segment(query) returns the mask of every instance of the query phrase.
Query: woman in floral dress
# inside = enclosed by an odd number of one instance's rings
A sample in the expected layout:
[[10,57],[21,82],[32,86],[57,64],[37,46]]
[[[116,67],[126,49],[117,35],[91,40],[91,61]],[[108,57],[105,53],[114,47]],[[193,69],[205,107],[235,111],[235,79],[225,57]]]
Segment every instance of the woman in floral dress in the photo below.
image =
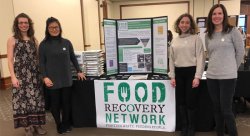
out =
[[42,89],[42,83],[41,77],[39,71],[37,49],[38,43],[34,36],[33,22],[27,14],[21,13],[15,18],[13,26],[13,36],[10,37],[7,42],[8,64],[12,82],[13,88],[12,93],[13,91],[13,108],[14,128],[18,128],[22,127],[25,128],[26,136],[33,136],[33,132],[40,134],[46,134],[46,131],[40,126],[45,124],[45,107]]

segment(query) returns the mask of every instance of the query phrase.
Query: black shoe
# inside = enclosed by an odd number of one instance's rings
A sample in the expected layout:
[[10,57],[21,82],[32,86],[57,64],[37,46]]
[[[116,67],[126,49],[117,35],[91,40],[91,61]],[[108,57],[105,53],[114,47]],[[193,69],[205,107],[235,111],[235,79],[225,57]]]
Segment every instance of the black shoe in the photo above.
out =
[[66,129],[61,126],[58,126],[57,129],[58,134],[62,134],[66,133]]

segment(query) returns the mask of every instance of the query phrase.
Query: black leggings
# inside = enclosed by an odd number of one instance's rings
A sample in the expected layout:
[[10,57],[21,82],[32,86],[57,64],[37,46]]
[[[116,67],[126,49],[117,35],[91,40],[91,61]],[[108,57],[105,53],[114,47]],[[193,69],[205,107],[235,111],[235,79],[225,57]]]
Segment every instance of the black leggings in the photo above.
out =
[[234,114],[233,115],[232,106],[233,98],[235,90],[236,83],[236,79],[221,79],[223,80],[215,79],[207,79],[207,83],[208,89],[209,94],[213,103],[216,126],[217,132],[222,133],[224,133],[224,121],[226,125],[228,129],[228,131],[230,136],[237,136],[237,131]]
[[194,66],[192,67],[176,67],[175,70],[176,89],[176,99],[177,105],[182,106],[184,106],[191,110],[194,110],[196,107],[197,102],[198,98],[198,92],[197,88],[192,88],[192,83],[194,79],[196,70],[196,67]]
[[53,89],[48,90],[50,96],[51,112],[53,116],[56,123],[57,127],[62,126],[66,128],[69,128],[71,124],[71,87],[63,87],[65,88],[55,89],[51,90]]

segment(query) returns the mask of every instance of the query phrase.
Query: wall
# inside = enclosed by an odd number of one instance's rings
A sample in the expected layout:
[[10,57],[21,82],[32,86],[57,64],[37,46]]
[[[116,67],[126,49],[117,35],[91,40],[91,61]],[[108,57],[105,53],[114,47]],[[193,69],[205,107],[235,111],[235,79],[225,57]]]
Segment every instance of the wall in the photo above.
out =
[[[191,1],[187,0],[143,0],[145,1],[137,0],[130,1],[128,0],[129,1],[123,0],[121,1],[113,2],[112,8],[113,7],[112,11],[113,15],[112,18],[119,19],[120,19],[120,6],[122,5],[126,5],[141,4],[159,3],[176,3],[181,1],[189,1],[191,6],[193,1],[194,0],[189,0]],[[141,9],[144,7],[137,7],[138,10],[136,11],[139,12],[140,10]],[[190,13],[194,12],[193,11],[191,7],[190,9]],[[142,14],[142,15],[146,16],[147,14],[141,12]],[[157,12],[154,10],[150,11],[153,12]]]
[[4,78],[9,77],[9,74],[7,62],[7,40],[12,34],[12,26],[14,17],[13,6],[12,1],[10,0],[0,0],[0,19],[1,17],[0,26],[0,31],[1,29],[0,38],[0,66],[1,78]]
[[210,9],[214,4],[214,0],[195,0],[194,5],[194,11],[195,11],[193,16],[195,17],[193,18],[202,17],[207,17],[208,14]]
[[27,13],[32,19],[34,23],[35,33],[35,35],[40,42],[44,37],[45,31],[45,25],[47,18],[52,16],[58,18],[62,26],[63,33],[63,37],[67,38],[67,39],[71,40],[75,50],[83,50],[83,38],[82,27],[81,14],[81,10],[80,1],[78,0],[44,0],[40,1],[36,0],[13,0],[14,12],[15,16],[16,15],[22,12]]
[[100,25],[98,12],[98,8],[100,8],[97,0],[82,0],[83,4],[83,6],[84,12],[83,10],[84,16],[84,22],[83,22],[85,30],[85,37],[86,37],[85,41],[85,45],[87,48],[87,50],[96,49],[100,49],[100,38],[99,25]]
[[228,15],[239,15],[240,13],[240,0],[219,0],[219,3],[223,4],[226,8],[228,13]]

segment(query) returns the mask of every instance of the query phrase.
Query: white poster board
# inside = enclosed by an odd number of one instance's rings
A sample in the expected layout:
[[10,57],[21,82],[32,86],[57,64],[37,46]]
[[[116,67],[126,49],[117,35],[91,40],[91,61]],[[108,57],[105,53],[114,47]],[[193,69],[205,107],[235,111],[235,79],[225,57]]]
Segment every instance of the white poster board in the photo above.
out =
[[122,129],[143,130],[164,131],[171,132],[175,131],[176,122],[175,103],[175,92],[174,88],[170,84],[170,80],[111,80],[94,80],[95,88],[95,94],[97,122],[97,127],[104,128]]
[[167,55],[167,30],[168,30],[167,26],[168,18],[166,17],[162,17],[160,18],[153,18],[153,61],[154,59],[153,71],[154,73],[167,74],[167,60],[168,62]]
[[168,65],[167,61],[167,31],[168,19],[165,15],[165,17],[150,18],[138,19],[134,19],[116,20],[104,19],[104,30],[106,53],[106,61],[107,75],[120,74],[150,73],[167,74],[167,69]]
[[105,39],[106,57],[106,74],[109,75],[117,74],[118,73],[117,58],[117,43],[116,38],[117,40],[116,33],[116,21],[114,20],[109,20],[105,19],[104,22],[104,33]]

